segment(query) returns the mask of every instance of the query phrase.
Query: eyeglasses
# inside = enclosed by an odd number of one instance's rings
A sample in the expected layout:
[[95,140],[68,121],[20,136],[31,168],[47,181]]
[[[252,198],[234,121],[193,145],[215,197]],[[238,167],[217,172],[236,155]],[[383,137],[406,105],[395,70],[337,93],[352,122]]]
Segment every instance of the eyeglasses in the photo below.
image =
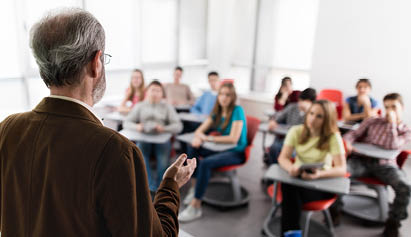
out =
[[104,53],[103,55],[104,57],[104,61],[103,59],[104,65],[105,65],[109,64],[112,56],[109,54]]

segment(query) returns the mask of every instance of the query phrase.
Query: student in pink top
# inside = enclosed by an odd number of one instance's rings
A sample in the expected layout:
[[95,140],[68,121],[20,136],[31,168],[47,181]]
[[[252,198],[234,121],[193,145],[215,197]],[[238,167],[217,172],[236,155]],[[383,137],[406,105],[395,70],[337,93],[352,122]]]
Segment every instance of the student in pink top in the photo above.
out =
[[[118,109],[119,113],[128,113],[137,102],[143,101],[144,97],[144,93],[145,87],[143,71],[139,69],[134,69],[131,76],[130,84],[126,91],[125,97],[122,102]],[[131,105],[128,105],[128,102],[131,102]]]

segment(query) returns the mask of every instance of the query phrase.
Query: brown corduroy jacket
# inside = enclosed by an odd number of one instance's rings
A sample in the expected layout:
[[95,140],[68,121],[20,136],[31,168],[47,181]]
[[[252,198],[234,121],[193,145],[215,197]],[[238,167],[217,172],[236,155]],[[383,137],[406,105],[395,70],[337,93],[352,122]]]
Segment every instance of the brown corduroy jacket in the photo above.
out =
[[0,124],[1,218],[1,237],[14,236],[129,236],[178,236],[178,224],[177,215],[180,197],[177,183],[171,178],[165,178],[161,184],[153,204],[150,197],[144,161],[141,153],[137,147],[127,139],[111,129],[104,127],[101,123],[88,109],[77,103],[56,98],[45,97],[33,111],[9,116]]

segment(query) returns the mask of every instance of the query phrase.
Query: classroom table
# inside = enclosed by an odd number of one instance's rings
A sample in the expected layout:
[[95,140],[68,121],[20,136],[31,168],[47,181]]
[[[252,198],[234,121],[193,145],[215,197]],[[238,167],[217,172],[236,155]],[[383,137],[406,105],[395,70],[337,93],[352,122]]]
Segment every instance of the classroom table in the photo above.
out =
[[356,130],[360,125],[360,123],[347,123],[343,121],[339,121],[338,120],[337,125],[341,130],[347,131]]
[[[276,192],[277,188],[276,186],[277,182],[285,183],[290,184],[297,186],[320,191],[324,191],[337,194],[345,194],[349,193],[350,181],[348,178],[342,177],[330,178],[326,178],[314,180],[305,180],[291,176],[283,169],[277,164],[272,164],[269,168],[264,175],[264,179],[275,181],[274,192],[274,198],[278,194]],[[280,229],[281,217],[277,216],[276,218],[276,214],[281,205],[276,202],[277,199],[273,198],[273,205],[269,213],[264,222],[262,231],[268,236],[280,236]],[[320,235],[331,236],[332,234],[319,223],[311,219],[310,226],[310,233],[317,233],[310,236],[316,236]],[[301,225],[302,227],[305,225]]]
[[118,123],[122,123],[126,117],[126,115],[119,113],[121,112],[116,111],[111,113],[110,113],[103,116],[104,121],[105,120],[109,120],[114,121]]
[[126,130],[124,129],[119,132],[119,133],[128,138],[129,140],[137,142],[140,141],[151,143],[162,144],[170,140],[173,134],[169,133],[149,134],[144,133],[131,130]]
[[[220,152],[228,150],[233,148],[237,146],[237,144],[230,144],[218,143],[206,141],[201,146],[206,149],[213,151],[217,151]],[[187,134],[183,134],[176,137],[177,140],[190,144],[192,144],[191,143],[195,136],[194,133],[185,133]]]
[[396,159],[397,157],[401,152],[401,150],[395,149],[391,150],[389,149],[385,149],[375,145],[365,143],[361,143],[357,142],[353,143],[354,153],[355,153],[369,157],[379,159]]
[[268,153],[265,152],[265,144],[267,132],[268,133],[283,136],[285,136],[290,128],[291,126],[283,124],[278,124],[277,128],[273,131],[270,131],[268,128],[268,123],[260,123],[259,127],[259,131],[263,133],[262,143],[262,147],[263,151],[265,157],[268,157]]
[[189,112],[192,106],[190,105],[175,105],[174,107],[177,112],[177,113],[186,112],[186,113]]
[[190,122],[201,123],[205,121],[208,117],[210,115],[198,114],[191,113],[181,112],[183,113],[179,113],[178,115],[180,119],[180,120]]
[[270,118],[274,117],[274,116],[276,113],[276,111],[272,109],[267,109],[269,110],[266,110],[262,113],[265,113],[263,114],[269,117]]

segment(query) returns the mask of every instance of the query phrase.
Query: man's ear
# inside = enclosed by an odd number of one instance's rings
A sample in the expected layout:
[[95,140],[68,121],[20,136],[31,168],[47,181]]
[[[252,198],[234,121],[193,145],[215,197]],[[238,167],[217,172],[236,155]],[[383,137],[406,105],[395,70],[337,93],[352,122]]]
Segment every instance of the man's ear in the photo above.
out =
[[100,50],[99,49],[89,64],[89,72],[91,77],[96,78],[101,71],[102,65],[101,56],[102,58],[102,51]]

